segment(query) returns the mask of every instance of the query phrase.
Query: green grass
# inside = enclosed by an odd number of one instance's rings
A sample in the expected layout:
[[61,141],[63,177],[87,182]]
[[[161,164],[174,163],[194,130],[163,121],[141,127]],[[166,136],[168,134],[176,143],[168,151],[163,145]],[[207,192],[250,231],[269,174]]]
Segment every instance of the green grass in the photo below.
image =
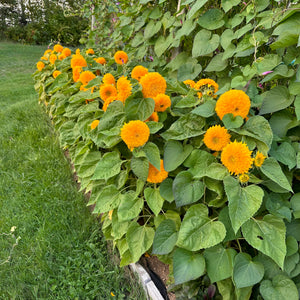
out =
[[[1,42],[0,47],[0,154],[0,233],[9,232],[12,226],[17,226],[15,235],[22,238],[14,249],[9,263],[1,264],[7,257],[14,240],[6,236],[0,236],[0,295],[0,299],[127,299],[144,299],[141,287],[136,285],[129,275],[112,263],[107,252],[107,247],[97,221],[90,215],[83,195],[77,191],[76,184],[73,180],[70,165],[60,149],[57,138],[47,116],[38,103],[31,76],[35,69],[35,64],[47,47],[21,45]],[[116,297],[110,296],[112,291]]]

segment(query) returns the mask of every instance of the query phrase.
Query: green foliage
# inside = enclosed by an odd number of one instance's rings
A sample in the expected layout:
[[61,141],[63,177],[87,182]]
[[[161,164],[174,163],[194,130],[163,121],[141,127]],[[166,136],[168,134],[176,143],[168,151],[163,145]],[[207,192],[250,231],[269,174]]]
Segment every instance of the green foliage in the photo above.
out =
[[[61,102],[52,99],[59,96],[46,94],[53,84],[49,77],[54,68],[49,65],[35,75],[41,103],[50,101],[46,109],[52,117],[56,127],[67,137],[65,146],[70,149],[72,159],[77,160],[76,147],[81,141],[92,151],[101,151],[100,166],[86,181],[86,187],[91,191],[96,213],[103,213],[102,219],[106,238],[114,240],[122,256],[121,266],[138,260],[145,251],[152,252],[171,265],[171,280],[184,289],[196,282],[201,290],[184,298],[203,295],[210,284],[216,284],[218,295],[226,299],[249,299],[253,297],[289,297],[289,291],[281,287],[281,282],[287,282],[292,294],[299,285],[300,264],[298,252],[299,232],[299,208],[297,203],[299,190],[299,76],[298,26],[299,4],[290,4],[286,9],[283,2],[265,0],[245,3],[238,1],[179,1],[179,7],[172,1],[138,1],[132,4],[121,0],[116,13],[112,36],[105,41],[107,64],[99,69],[99,81],[91,83],[97,94],[102,76],[110,71],[117,79],[126,75],[131,85],[131,95],[124,101],[113,101],[104,113],[105,100],[94,97],[99,109],[86,116],[85,128],[77,113],[78,106],[90,106],[81,98],[76,101],[80,84]],[[136,65],[141,65],[164,76],[167,84],[166,94],[171,97],[171,106],[162,112],[158,110],[157,100],[144,97],[145,87],[130,75]],[[224,148],[217,152],[206,140],[208,129],[217,124],[228,130],[231,142],[244,143],[248,148],[248,159],[240,159],[236,171],[229,166],[239,157],[233,152],[226,158]],[[219,96],[232,89],[242,90],[250,97],[251,106],[246,118],[235,111],[227,112],[221,120],[216,112]],[[149,125],[150,137],[144,144],[131,148],[121,135],[123,123],[138,119]],[[120,49],[126,51],[130,60],[124,65],[116,65],[112,57]],[[81,127],[80,136],[74,135],[72,140],[63,124],[70,121],[74,123],[74,133]],[[93,120],[100,120],[97,128],[92,130],[89,126]],[[155,111],[160,122],[147,120]],[[110,198],[100,196],[107,189],[112,189]],[[250,165],[246,172],[239,169],[248,161]],[[152,179],[154,165],[159,175]],[[239,100],[228,99],[228,107]],[[84,55],[87,62],[91,62],[91,57]],[[97,70],[89,66],[83,70]],[[164,170],[159,166],[162,158]],[[285,38],[284,30],[290,31]],[[62,68],[58,62],[55,68]],[[195,78],[203,78],[206,83]],[[76,114],[66,114],[67,110]]]

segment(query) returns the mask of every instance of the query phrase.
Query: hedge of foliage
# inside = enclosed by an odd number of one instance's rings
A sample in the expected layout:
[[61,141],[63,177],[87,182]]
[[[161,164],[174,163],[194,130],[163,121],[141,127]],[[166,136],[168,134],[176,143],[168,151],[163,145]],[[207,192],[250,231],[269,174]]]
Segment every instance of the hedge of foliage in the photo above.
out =
[[[38,69],[34,76],[39,97],[59,134],[62,147],[68,150],[81,184],[81,190],[91,194],[88,205],[93,205],[93,213],[100,215],[103,223],[102,229],[106,238],[112,240],[120,253],[122,266],[138,261],[145,252],[155,255],[170,266],[171,280],[184,298],[221,296],[225,299],[298,299],[300,283],[300,258],[299,254],[300,228],[300,196],[299,183],[300,173],[299,134],[300,112],[299,53],[297,46],[299,36],[298,5],[279,11],[280,6],[271,8],[269,1],[250,2],[246,5],[235,1],[222,1],[222,8],[211,8],[211,1],[183,1],[186,12],[173,17],[163,10],[164,0],[154,7],[139,4],[128,7],[132,13],[139,9],[139,23],[129,14],[119,16],[124,34],[131,25],[139,38],[122,38],[128,43],[123,51],[112,52],[100,46],[82,53],[77,49],[75,54],[59,45],[47,51],[37,65]],[[191,45],[170,61],[171,51],[158,52],[156,45],[164,45],[154,40],[165,38],[154,36],[162,27],[166,36],[172,28],[173,43]],[[199,9],[209,5],[208,11]],[[194,29],[200,30],[192,37]],[[131,44],[139,40],[142,44]],[[212,19],[216,22],[204,22]]]

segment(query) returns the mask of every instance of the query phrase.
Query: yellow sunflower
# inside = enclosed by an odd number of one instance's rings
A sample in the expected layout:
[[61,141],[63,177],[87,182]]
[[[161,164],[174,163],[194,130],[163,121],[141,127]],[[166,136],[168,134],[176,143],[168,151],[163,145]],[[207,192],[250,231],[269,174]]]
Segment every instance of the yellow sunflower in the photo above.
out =
[[106,73],[103,77],[102,80],[104,84],[110,84],[115,85],[115,80],[114,76],[110,73]]
[[93,59],[98,63],[103,65],[106,64],[106,59],[103,57],[100,57]]
[[132,151],[134,148],[142,146],[148,141],[150,134],[150,130],[146,123],[142,121],[138,120],[133,120],[135,121],[130,121],[121,128],[121,137],[122,139],[130,150]]
[[249,180],[249,175],[245,173],[241,174],[239,177],[239,181],[242,183],[247,183]]
[[48,58],[46,56],[42,56],[41,59],[42,60],[48,61]]
[[115,62],[118,64],[126,64],[128,61],[128,55],[123,51],[117,51],[114,56]]
[[58,53],[61,53],[63,50],[63,46],[59,45],[61,44],[56,44],[55,46],[54,44],[53,50]]
[[125,103],[125,101],[131,94],[132,89],[130,81],[127,79],[128,78],[123,76],[119,78],[116,85],[117,85],[117,90],[118,94],[117,99]]
[[166,110],[167,108],[171,106],[171,100],[169,96],[164,94],[159,94],[153,98],[155,102],[155,106],[154,110],[157,112],[162,112]]
[[79,54],[75,54],[77,55],[73,55],[71,61],[71,68],[73,68],[77,66],[84,67],[88,66],[87,65],[87,63],[83,56]]
[[168,172],[164,170],[163,160],[161,160],[160,163],[160,171],[151,164],[149,162],[149,169],[147,181],[151,183],[160,183],[168,177]]
[[240,90],[229,90],[220,96],[216,104],[215,110],[217,114],[221,120],[225,114],[231,113],[235,116],[241,116],[242,118],[246,118],[249,112],[251,104],[250,99],[246,93]]
[[62,73],[58,70],[55,70],[52,75],[53,77],[54,78],[55,78]]
[[267,156],[264,156],[261,152],[257,151],[256,156],[254,158],[254,165],[257,167],[261,167],[266,157]]
[[90,81],[95,78],[97,77],[90,71],[85,71],[81,73],[80,72],[79,80],[83,85],[87,85],[89,82]]
[[244,173],[248,173],[248,172],[252,165],[253,161],[251,157],[252,150],[251,152],[248,147],[245,143],[241,142],[234,141],[226,145],[223,149],[221,155],[221,161],[224,166],[228,169],[231,174],[239,175]]
[[92,130],[96,128],[99,124],[99,120],[94,120],[91,124],[90,126]]
[[194,87],[196,83],[192,80],[186,80],[182,82],[185,83],[183,84],[190,86],[191,88],[195,88]]
[[70,49],[66,47],[66,48],[63,49],[62,54],[66,57],[70,56],[71,54],[71,50]]
[[159,120],[159,118],[157,112],[153,112],[150,117],[146,120],[145,121],[145,122],[150,121],[158,122]]
[[230,144],[230,139],[231,135],[230,135],[225,127],[221,127],[220,125],[216,125],[211,127],[205,133],[203,141],[206,146],[210,149],[216,151],[221,151],[229,142]]
[[47,54],[52,52],[52,50],[51,49],[47,49],[44,53],[44,56],[48,55]]
[[141,77],[142,77],[148,73],[148,69],[140,65],[135,67],[134,67],[131,73],[131,77],[139,81],[140,81]]
[[63,54],[60,54],[58,57],[59,60],[62,60],[66,58],[67,57]]
[[116,99],[117,97],[117,92],[116,88],[112,85],[108,84],[104,84],[100,86],[100,98],[104,101],[105,101],[112,97]]
[[75,83],[76,82],[79,80],[80,74],[82,70],[82,67],[78,66],[77,66],[73,68],[73,73],[72,71],[73,75],[73,79]]
[[90,48],[91,49],[86,50],[86,54],[93,54],[91,55],[95,54],[94,50]]
[[40,72],[45,66],[45,64],[43,62],[39,61],[37,64],[37,68]]
[[155,72],[150,72],[152,73],[148,73],[141,78],[140,83],[142,86],[142,92],[144,97],[147,98],[153,98],[159,94],[165,94],[166,88],[167,86],[166,81],[159,73]]
[[51,54],[49,60],[51,64],[54,64],[57,59],[57,55],[53,54]]

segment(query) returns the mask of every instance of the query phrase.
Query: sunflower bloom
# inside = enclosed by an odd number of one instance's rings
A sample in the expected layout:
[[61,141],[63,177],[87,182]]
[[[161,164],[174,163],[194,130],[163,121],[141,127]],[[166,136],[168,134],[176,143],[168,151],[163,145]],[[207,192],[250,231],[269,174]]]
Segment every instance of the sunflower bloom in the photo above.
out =
[[58,70],[55,70],[52,75],[54,79],[59,75],[62,73]]
[[206,146],[210,149],[216,151],[221,151],[229,142],[230,144],[230,139],[231,135],[230,135],[225,127],[221,127],[220,125],[216,125],[211,127],[205,133],[203,141]]
[[67,57],[63,54],[60,54],[58,57],[59,60],[62,60],[66,58]]
[[261,152],[257,151],[256,156],[254,158],[254,165],[257,167],[261,167],[266,157],[267,156],[264,156]]
[[71,68],[73,68],[77,66],[84,67],[88,66],[87,65],[87,63],[83,56],[79,54],[76,54],[75,56],[74,54],[71,60]]
[[95,54],[94,50],[91,48],[87,50],[86,51],[87,56],[88,54],[92,54],[91,55]]
[[77,66],[73,68],[73,73],[72,71],[73,75],[73,79],[75,83],[76,82],[79,80],[80,74],[82,70],[82,67],[78,66]]
[[151,183],[160,183],[168,177],[168,172],[164,170],[163,160],[161,160],[160,163],[160,171],[151,164],[149,162],[149,169],[147,181]]
[[248,147],[245,143],[241,142],[234,141],[226,145],[223,149],[221,155],[221,161],[224,166],[228,169],[231,174],[239,175],[244,173],[248,173],[248,172],[252,165],[253,161],[251,157],[252,150],[251,152]]
[[42,56],[41,59],[42,60],[48,61],[48,58],[46,56]]
[[153,98],[157,96],[159,94],[165,94],[166,88],[167,86],[166,81],[159,73],[155,72],[152,72],[145,75],[141,78],[140,83],[142,86],[142,92],[144,97],[147,98]]
[[102,80],[104,84],[110,84],[115,85],[115,80],[114,76],[110,73],[106,73],[103,77]]
[[159,118],[157,112],[153,112],[150,117],[146,120],[145,121],[145,122],[150,121],[158,122],[159,120]]
[[117,51],[114,56],[115,62],[118,64],[126,64],[128,61],[128,55],[123,51]]
[[219,87],[217,83],[213,80],[208,78],[206,79],[202,79],[197,82],[194,87],[195,89],[200,90],[202,87],[207,86],[205,87],[210,88],[212,87],[215,94],[217,92]]
[[53,50],[58,53],[61,53],[63,50],[63,46],[59,45],[61,44],[56,44],[55,46],[54,44]]
[[196,83],[192,80],[186,80],[182,82],[185,83],[183,84],[190,86],[191,88],[195,88],[194,87]]
[[147,124],[142,121],[138,120],[133,120],[135,121],[130,121],[121,128],[121,137],[122,139],[130,150],[132,151],[134,148],[142,146],[148,141],[150,134],[150,130]]
[[217,101],[215,109],[217,114],[221,120],[225,114],[231,113],[235,116],[233,117],[240,116],[243,118],[246,118],[249,112],[251,104],[250,99],[246,93],[240,90],[230,90],[221,95]]
[[100,57],[93,59],[98,63],[103,65],[107,63],[105,58],[103,57]]
[[100,98],[104,101],[105,101],[112,97],[116,99],[117,97],[117,92],[116,88],[112,85],[108,84],[104,84],[100,86],[100,92],[99,90],[100,96]]
[[90,124],[92,125],[90,125],[92,130],[94,130],[99,124],[99,120],[95,120]]
[[117,85],[117,89],[118,93],[117,99],[125,103],[125,101],[131,94],[132,89],[130,81],[127,79],[128,78],[123,76],[119,78],[116,85]]
[[37,68],[40,72],[45,66],[45,64],[43,62],[39,61],[37,64]]
[[239,177],[239,181],[242,183],[247,183],[249,180],[249,175],[245,173],[243,175],[242,173]]
[[139,82],[141,78],[148,73],[148,69],[140,65],[135,67],[134,67],[131,73],[131,76],[132,78],[138,80]]
[[90,71],[85,71],[81,73],[80,72],[79,80],[84,86],[88,84],[92,79],[96,78],[96,76]]
[[70,49],[66,47],[66,48],[63,49],[62,54],[66,57],[71,56],[71,50]]
[[47,49],[44,53],[44,56],[48,55],[47,54],[52,52],[52,50],[51,49]]
[[54,64],[57,59],[57,55],[53,54],[51,54],[49,60],[51,64]]
[[166,110],[167,108],[171,106],[171,100],[169,96],[164,94],[159,94],[153,98],[155,102],[155,106],[154,110],[157,112],[162,112]]

